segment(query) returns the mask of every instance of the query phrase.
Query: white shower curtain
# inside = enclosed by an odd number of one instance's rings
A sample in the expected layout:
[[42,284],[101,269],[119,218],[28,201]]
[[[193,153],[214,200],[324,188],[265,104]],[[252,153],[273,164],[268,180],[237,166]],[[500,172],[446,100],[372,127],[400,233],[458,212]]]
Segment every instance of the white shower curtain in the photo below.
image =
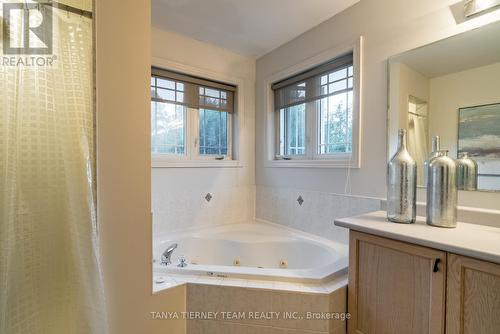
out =
[[[57,9],[53,9],[53,53],[57,58],[52,66],[0,66],[0,304],[0,334],[55,334],[92,333],[105,334],[107,330],[102,279],[99,267],[95,196],[95,172],[93,82],[92,20]],[[71,5],[88,5],[89,0],[72,0]],[[2,4],[10,1],[0,0]]]
[[408,113],[408,118],[409,122],[408,129],[408,149],[411,156],[413,157],[417,164],[417,185],[424,186],[424,163],[429,155],[427,147],[428,130],[427,127],[427,117],[425,116]]

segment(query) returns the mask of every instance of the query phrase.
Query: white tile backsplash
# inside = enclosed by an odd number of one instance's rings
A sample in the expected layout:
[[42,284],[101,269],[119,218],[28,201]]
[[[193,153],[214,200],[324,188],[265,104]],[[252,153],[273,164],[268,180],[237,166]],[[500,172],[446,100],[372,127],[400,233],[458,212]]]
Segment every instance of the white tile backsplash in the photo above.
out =
[[[365,213],[380,210],[381,201],[379,199],[348,195],[342,195],[330,193],[288,188],[256,186],[256,218],[287,226],[320,236],[333,240],[346,243],[348,239],[348,230],[333,225],[334,219],[346,217]],[[299,205],[296,200],[300,194],[304,200],[303,204]]]
[[[237,187],[197,188],[179,189],[169,189],[169,191],[153,191],[152,198],[153,222],[154,233],[170,232],[195,227],[203,227],[230,223],[247,222],[254,218],[255,206],[255,186],[239,186]],[[209,203],[206,201],[205,197],[209,193],[213,196]]]
[[[153,187],[152,199],[153,221],[154,233],[160,233],[169,232],[191,228],[233,223],[248,222],[256,218],[279,224],[324,237],[335,241],[348,242],[348,230],[333,225],[334,219],[380,210],[380,200],[378,199],[289,188],[257,186],[239,186],[230,187],[194,187],[162,191],[157,187]],[[303,205],[299,205],[297,199],[300,195],[304,199]],[[208,192],[213,196],[209,203],[205,197]]]

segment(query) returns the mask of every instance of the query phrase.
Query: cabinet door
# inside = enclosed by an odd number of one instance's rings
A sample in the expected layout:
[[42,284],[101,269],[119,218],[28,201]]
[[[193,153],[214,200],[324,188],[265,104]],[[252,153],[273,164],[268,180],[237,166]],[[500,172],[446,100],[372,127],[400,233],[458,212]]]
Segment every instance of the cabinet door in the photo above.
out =
[[446,330],[447,334],[496,334],[500,333],[500,265],[453,254],[448,254],[448,261],[447,292]]
[[350,235],[349,281],[348,290],[348,308],[352,318],[348,322],[348,334],[433,334],[444,333],[444,322],[446,254],[441,251],[362,233],[351,230]]

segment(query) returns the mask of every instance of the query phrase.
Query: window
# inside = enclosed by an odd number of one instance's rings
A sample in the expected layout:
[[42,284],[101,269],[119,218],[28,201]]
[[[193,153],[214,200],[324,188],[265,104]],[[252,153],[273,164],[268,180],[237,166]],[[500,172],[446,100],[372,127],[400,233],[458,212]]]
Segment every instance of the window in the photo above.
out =
[[228,152],[228,133],[229,113],[224,111],[211,110],[208,106],[226,107],[228,103],[228,99],[227,92],[206,87],[199,87],[199,98],[205,108],[199,109],[199,154],[208,155],[227,156]]
[[353,100],[353,67],[351,64],[349,67],[337,70],[321,76],[321,91],[328,95],[320,99],[319,103],[319,144],[318,148],[319,154],[352,153],[352,122]]
[[185,154],[185,132],[186,108],[183,104],[184,84],[182,83],[160,78],[151,77],[151,89],[152,99],[151,104],[152,154]]
[[233,86],[160,69],[153,68],[151,80],[151,148],[153,156],[161,156],[173,159],[198,159],[231,160],[231,145],[232,117],[234,110],[234,99],[237,89]]
[[281,109],[279,114],[280,130],[279,149],[280,155],[305,155],[305,104],[299,104],[297,105]]
[[276,134],[275,153],[275,160],[333,160],[337,159],[350,160],[353,154],[354,86],[354,75],[353,52],[306,71],[272,84],[274,99],[275,130]]

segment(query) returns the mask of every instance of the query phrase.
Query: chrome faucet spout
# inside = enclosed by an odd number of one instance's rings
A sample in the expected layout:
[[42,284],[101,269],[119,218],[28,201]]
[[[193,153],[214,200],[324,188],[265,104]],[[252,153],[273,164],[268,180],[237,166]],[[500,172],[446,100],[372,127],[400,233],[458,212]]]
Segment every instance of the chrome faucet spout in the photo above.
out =
[[170,265],[171,263],[171,256],[174,251],[178,246],[178,244],[177,243],[173,243],[175,244],[170,245],[163,253],[161,257],[161,264],[164,265]]

